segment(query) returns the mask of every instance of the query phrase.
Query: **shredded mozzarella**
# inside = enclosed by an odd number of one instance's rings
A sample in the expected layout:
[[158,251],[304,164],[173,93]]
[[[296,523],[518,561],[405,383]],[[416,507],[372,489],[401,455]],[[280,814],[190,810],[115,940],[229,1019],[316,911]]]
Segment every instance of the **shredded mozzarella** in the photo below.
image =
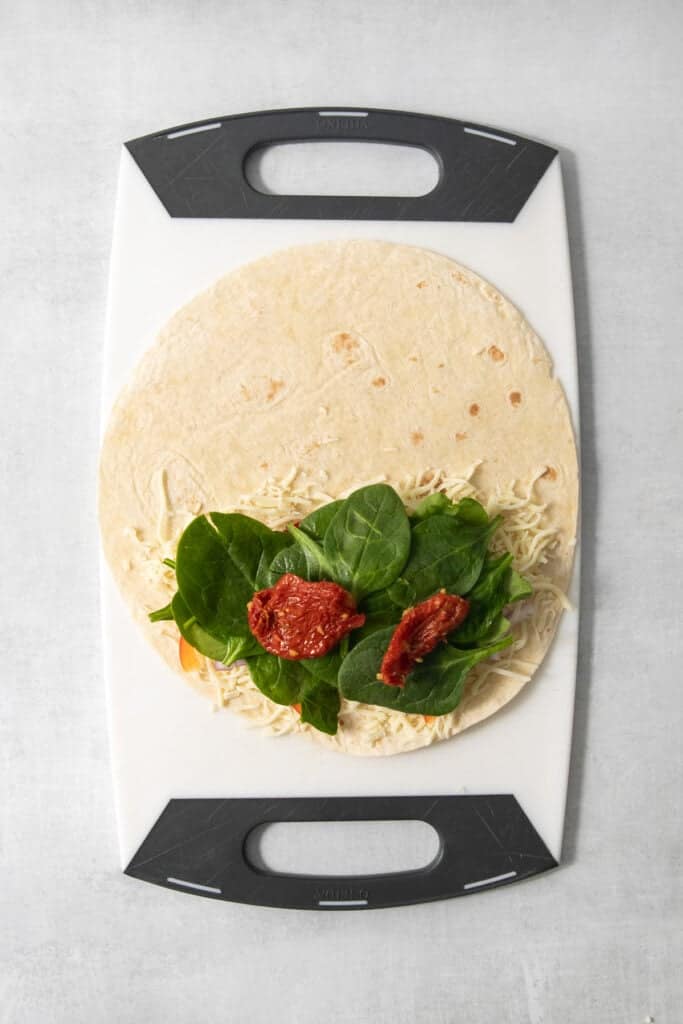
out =
[[[506,678],[524,684],[537,668],[537,663],[519,656],[533,641],[546,643],[555,628],[562,609],[572,609],[562,589],[548,578],[547,567],[558,545],[558,530],[548,525],[547,508],[533,493],[537,477],[522,483],[513,482],[489,495],[479,493],[472,480],[479,462],[473,463],[464,474],[454,474],[443,468],[430,468],[392,483],[410,512],[427,495],[440,492],[455,501],[467,496],[481,501],[490,517],[501,514],[503,520],[490,547],[496,552],[511,551],[514,567],[532,583],[533,595],[511,612],[513,645],[471,670],[462,702],[453,713],[433,718],[342,700],[339,729],[335,737],[324,736],[325,742],[343,751],[349,743],[368,752],[378,752],[390,740],[392,749],[413,748],[451,735],[461,719],[465,706],[491,684]],[[301,722],[297,710],[273,703],[253,684],[246,662],[218,671],[211,661],[205,658],[199,676],[214,689],[216,709],[229,706],[247,717],[255,727],[265,728],[274,736],[304,731],[321,738],[314,728]],[[335,499],[324,488],[324,478],[309,479],[294,465],[281,479],[267,478],[256,493],[241,496],[234,509],[259,519],[275,530]],[[160,479],[161,505],[156,538],[146,542],[139,531],[130,531],[142,551],[141,568],[147,579],[173,594],[174,574],[160,559],[174,556],[181,526],[201,510],[170,510],[164,476]],[[172,540],[168,535],[171,523],[177,524]],[[385,482],[383,476],[363,483]],[[336,497],[345,497],[355,487]]]

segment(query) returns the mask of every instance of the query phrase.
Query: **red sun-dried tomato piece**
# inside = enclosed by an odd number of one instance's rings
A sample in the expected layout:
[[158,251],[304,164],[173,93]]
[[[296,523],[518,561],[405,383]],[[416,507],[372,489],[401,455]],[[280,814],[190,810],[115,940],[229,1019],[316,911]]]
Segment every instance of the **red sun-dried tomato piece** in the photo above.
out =
[[346,634],[364,624],[366,615],[357,612],[351,594],[339,585],[329,581],[307,582],[294,574],[288,573],[283,575],[273,587],[256,592],[248,605],[248,622],[250,630],[266,651],[287,660],[298,660],[323,656],[335,647]]
[[412,608],[405,611],[392,636],[381,664],[380,677],[386,685],[403,686],[408,675],[419,660],[429,653],[464,621],[469,611],[469,602],[464,598],[443,592],[434,595]]

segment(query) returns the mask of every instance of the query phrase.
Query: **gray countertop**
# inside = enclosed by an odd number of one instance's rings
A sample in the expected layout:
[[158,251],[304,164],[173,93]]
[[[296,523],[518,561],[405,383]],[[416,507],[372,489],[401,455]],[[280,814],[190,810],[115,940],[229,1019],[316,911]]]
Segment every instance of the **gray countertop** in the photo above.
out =
[[[0,43],[0,246],[2,557],[2,653],[0,1021],[5,1022],[270,1022],[376,1024],[599,1021],[603,1024],[672,1024],[681,1019],[681,616],[679,598],[683,543],[678,521],[681,504],[681,127],[683,7],[676,3],[502,2],[334,4],[307,2],[39,3],[3,4]],[[581,658],[563,868],[540,879],[464,899],[407,909],[341,914],[272,911],[208,901],[151,887],[123,877],[117,863],[98,620],[97,536],[94,505],[104,304],[120,141],[168,126],[225,113],[323,102],[424,111],[495,125],[560,145],[563,150],[579,337],[583,435],[584,519]]]

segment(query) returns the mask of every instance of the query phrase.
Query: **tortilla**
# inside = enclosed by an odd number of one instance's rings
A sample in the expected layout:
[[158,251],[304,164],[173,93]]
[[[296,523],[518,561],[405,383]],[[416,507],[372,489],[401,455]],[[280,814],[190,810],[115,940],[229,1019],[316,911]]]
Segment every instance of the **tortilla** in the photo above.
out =
[[[182,528],[200,512],[242,510],[275,527],[366,483],[384,479],[406,497],[438,488],[454,496],[472,492],[492,511],[530,510],[537,556],[530,564],[539,599],[532,622],[517,624],[516,670],[494,671],[488,662],[454,713],[427,724],[419,717],[344,702],[338,736],[314,735],[319,741],[353,754],[390,754],[448,737],[483,719],[512,699],[540,664],[554,634],[573,559],[578,501],[577,457],[569,410],[546,349],[522,315],[490,284],[454,261],[421,248],[361,239],[306,245],[277,252],[228,274],[176,312],[147,351],[112,410],[101,453],[99,511],[104,552],[124,598],[148,638],[172,667],[180,672],[174,623],[149,624],[146,613],[166,603],[173,592],[173,575],[160,561],[173,556]],[[310,730],[287,708],[278,709],[255,689],[244,666],[218,675],[209,664],[200,672],[182,675],[212,700],[222,691],[232,707],[279,731]]]

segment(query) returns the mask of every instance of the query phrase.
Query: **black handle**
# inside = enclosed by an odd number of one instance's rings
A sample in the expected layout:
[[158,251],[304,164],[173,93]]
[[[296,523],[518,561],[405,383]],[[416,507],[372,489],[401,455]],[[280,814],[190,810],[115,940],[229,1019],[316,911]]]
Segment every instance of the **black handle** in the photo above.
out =
[[[507,794],[469,796],[275,799],[171,799],[126,870],[128,875],[163,886],[216,899],[275,907],[302,909],[362,909],[404,905],[468,894],[523,879],[558,866],[513,795]],[[353,821],[420,820],[432,825],[440,836],[440,852],[431,864],[420,870],[362,877],[312,877],[271,873],[255,867],[246,856],[246,844],[251,831],[266,823],[286,821]]]
[[[177,127],[130,141],[125,144],[171,217],[316,219],[513,222],[557,152],[553,148],[513,134],[442,117],[377,109],[348,109],[338,112],[311,107],[236,115]],[[275,143],[318,140],[324,139],[383,142],[422,147],[433,153],[442,171],[437,185],[428,195],[413,197],[284,196],[263,194],[250,186],[243,169],[251,151]]]

